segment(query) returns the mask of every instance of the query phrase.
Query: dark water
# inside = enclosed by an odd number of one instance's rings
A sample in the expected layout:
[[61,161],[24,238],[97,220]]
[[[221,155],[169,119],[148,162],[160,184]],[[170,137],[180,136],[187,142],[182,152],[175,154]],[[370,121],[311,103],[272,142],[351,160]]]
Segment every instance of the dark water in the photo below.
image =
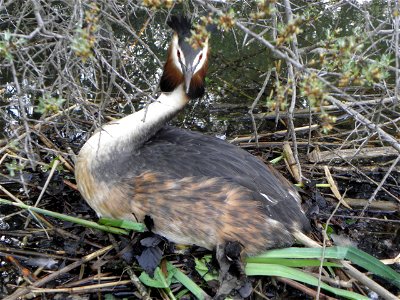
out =
[[[190,104],[183,114],[174,123],[181,126],[188,127],[220,136],[231,136],[241,133],[248,133],[253,130],[247,111],[262,87],[266,74],[275,66],[276,58],[272,53],[249,36],[238,30],[228,31],[214,30],[210,42],[211,48],[210,67],[207,79],[208,91],[205,97]],[[143,43],[137,41],[125,27],[114,24],[110,27],[103,24],[98,31],[97,50],[109,58],[107,39],[113,37],[115,42],[129,47],[113,49],[119,51],[117,65],[123,60],[126,73],[125,78],[149,95],[156,96],[155,92],[162,70],[162,66],[172,31],[166,29],[164,13],[157,13],[153,21],[142,29],[149,16],[139,9],[125,21],[134,32],[138,33]],[[61,88],[51,84],[59,80],[63,83],[63,72],[53,72],[50,67],[43,69],[46,75],[44,85],[35,82],[35,76],[42,78],[15,56],[15,66],[20,74],[24,74],[19,77],[22,94],[17,95],[10,66],[3,57],[3,67],[0,72],[0,85],[4,91],[0,94],[0,134],[4,137],[12,137],[15,124],[21,124],[20,111],[22,103],[29,118],[38,119],[41,114],[34,114],[34,109],[38,104],[38,98],[45,93],[58,94],[66,99],[64,107],[81,101],[82,94],[77,95],[74,88],[69,88],[67,83]],[[324,14],[312,21],[305,21],[301,28],[303,32],[299,35],[299,48],[308,47],[325,38],[328,33],[340,27],[341,31],[337,36],[357,35],[362,32],[364,24],[363,16],[355,4],[343,4],[338,6],[321,3],[302,7],[308,2],[298,2],[293,8],[295,13],[314,13],[324,8]],[[116,88],[106,89],[110,99],[100,100],[101,110],[110,106],[120,111],[129,111],[132,104],[137,110],[148,98],[120,80],[117,75],[117,82],[127,93],[129,100]],[[111,74],[109,69],[99,68],[101,62],[97,55],[92,63],[96,63],[97,73],[93,73],[93,66],[90,62],[76,75],[81,77],[80,83],[84,95],[90,98],[100,91],[92,85],[93,77],[98,75],[99,70],[103,72],[105,87]],[[256,107],[255,112],[268,112],[267,101],[278,73],[273,72],[268,84]],[[377,17],[385,17],[387,13],[383,1],[372,1],[367,8]],[[246,17],[255,8],[250,4],[238,2],[233,8],[239,17]],[[274,129],[274,120],[267,122],[258,122],[262,130]],[[4,21],[2,29],[12,32],[16,29]],[[187,7],[177,5],[175,13]],[[298,105],[304,107],[304,99],[299,98]],[[9,7],[17,12],[19,8],[16,1],[16,6]],[[307,120],[301,120],[298,125],[307,124]],[[264,36],[267,40],[271,38],[268,33]],[[278,79],[284,82],[286,78],[282,77]],[[22,47],[21,52],[29,52]],[[244,23],[251,29],[251,24]],[[76,117],[80,118],[78,110]],[[27,76],[30,71],[33,75]]]

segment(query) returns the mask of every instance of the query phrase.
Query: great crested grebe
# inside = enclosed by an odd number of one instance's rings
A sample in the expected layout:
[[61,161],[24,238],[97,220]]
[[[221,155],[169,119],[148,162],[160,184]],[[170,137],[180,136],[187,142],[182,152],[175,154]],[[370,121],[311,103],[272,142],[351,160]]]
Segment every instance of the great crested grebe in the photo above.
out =
[[142,221],[148,216],[154,221],[152,231],[176,243],[202,246],[211,250],[232,241],[240,243],[247,255],[254,255],[267,249],[290,246],[296,236],[304,236],[302,232],[308,231],[310,225],[301,208],[299,195],[291,184],[275,170],[247,152],[220,139],[164,125],[186,106],[189,100],[203,96],[209,53],[207,40],[201,48],[194,49],[186,39],[190,37],[191,23],[184,17],[171,17],[167,23],[174,31],[160,84],[162,93],[158,99],[146,108],[106,125],[86,142],[78,155],[75,174],[79,191],[99,216]]

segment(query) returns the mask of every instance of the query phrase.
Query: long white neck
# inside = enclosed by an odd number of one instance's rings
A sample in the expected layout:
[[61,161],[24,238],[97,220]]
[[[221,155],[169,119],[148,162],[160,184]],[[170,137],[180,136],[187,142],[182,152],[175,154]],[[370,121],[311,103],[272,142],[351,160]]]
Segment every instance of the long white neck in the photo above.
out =
[[170,93],[162,93],[158,99],[143,109],[116,121],[111,122],[104,126],[87,141],[81,150],[79,156],[89,156],[98,160],[108,159],[118,153],[131,152],[139,148],[181,110],[188,103],[188,98],[184,91],[183,86],[181,85]]

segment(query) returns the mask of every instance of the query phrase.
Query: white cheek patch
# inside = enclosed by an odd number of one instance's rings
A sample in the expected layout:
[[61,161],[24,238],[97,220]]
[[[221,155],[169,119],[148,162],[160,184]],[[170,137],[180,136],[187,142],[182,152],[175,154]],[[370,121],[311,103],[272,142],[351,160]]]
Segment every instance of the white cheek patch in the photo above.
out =
[[179,50],[180,54],[180,58],[183,64],[185,64],[185,59],[182,51],[179,46],[178,41],[178,36],[176,35],[173,36],[172,45],[172,51],[173,61],[177,69],[181,71],[183,73],[182,67],[179,61],[178,52]]
[[204,65],[207,58],[208,47],[208,43],[205,43],[205,47],[202,50],[196,57],[194,61],[194,65],[198,64],[197,65],[195,71],[194,69],[194,74],[198,72]]

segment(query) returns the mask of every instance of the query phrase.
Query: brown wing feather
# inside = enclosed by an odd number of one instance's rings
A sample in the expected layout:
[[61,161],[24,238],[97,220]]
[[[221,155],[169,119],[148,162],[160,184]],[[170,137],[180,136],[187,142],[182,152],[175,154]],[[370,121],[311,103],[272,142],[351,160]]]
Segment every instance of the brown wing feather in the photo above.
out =
[[212,250],[216,245],[229,241],[238,241],[245,247],[246,254],[256,254],[268,248],[289,246],[293,240],[291,236],[281,223],[269,218],[264,214],[259,202],[254,199],[251,191],[243,187],[235,185],[221,178],[193,177],[187,177],[179,179],[171,178],[161,173],[147,171],[124,183],[120,188],[132,191],[127,195],[133,195],[132,199],[128,199],[132,213],[141,221],[147,215],[153,219],[155,232],[177,243],[195,244]]

